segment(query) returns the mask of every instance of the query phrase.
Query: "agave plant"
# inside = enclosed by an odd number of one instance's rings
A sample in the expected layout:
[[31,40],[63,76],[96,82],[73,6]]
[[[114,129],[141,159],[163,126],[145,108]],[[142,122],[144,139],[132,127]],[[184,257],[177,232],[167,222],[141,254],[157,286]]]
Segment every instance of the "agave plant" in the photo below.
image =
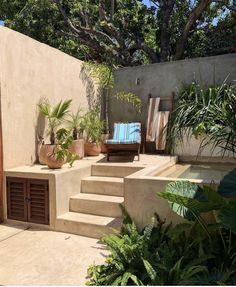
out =
[[49,130],[50,139],[50,143],[53,145],[55,144],[56,136],[56,130],[60,125],[69,111],[70,103],[71,105],[72,100],[69,100],[61,101],[57,104],[54,106],[51,105],[48,99],[42,99],[38,105],[39,112],[43,114],[48,120]]

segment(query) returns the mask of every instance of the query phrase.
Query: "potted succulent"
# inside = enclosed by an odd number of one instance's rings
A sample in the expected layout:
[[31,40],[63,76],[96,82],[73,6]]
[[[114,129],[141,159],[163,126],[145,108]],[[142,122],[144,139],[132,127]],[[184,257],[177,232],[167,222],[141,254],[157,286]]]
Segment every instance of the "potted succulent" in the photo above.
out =
[[55,147],[56,141],[56,132],[58,128],[61,124],[67,113],[68,115],[70,105],[72,101],[73,100],[66,100],[63,102],[61,101],[53,107],[47,99],[43,99],[38,105],[39,112],[41,113],[47,118],[48,122],[48,132],[50,139],[50,144],[45,144],[43,140],[39,149],[39,163],[42,164],[46,164],[45,159],[46,158],[48,153],[52,153]]
[[81,129],[84,130],[86,136],[85,147],[85,154],[89,156],[95,156],[100,154],[101,152],[101,137],[103,129],[104,123],[100,120],[99,113],[99,109],[97,105],[96,107],[86,113],[83,117],[81,123]]
[[45,157],[45,161],[48,167],[52,169],[56,169],[61,168],[64,163],[69,163],[71,167],[72,166],[74,162],[78,157],[77,155],[69,151],[69,147],[73,141],[73,137],[70,135],[70,131],[64,128],[60,128],[62,129],[57,130],[55,137],[55,144],[51,152],[47,153],[47,156]]
[[83,131],[80,126],[82,118],[81,115],[81,109],[78,109],[76,113],[71,113],[70,112],[69,117],[67,120],[68,126],[69,128],[72,132],[73,141],[69,147],[70,152],[74,153],[78,155],[79,159],[82,159],[84,156],[84,146]]

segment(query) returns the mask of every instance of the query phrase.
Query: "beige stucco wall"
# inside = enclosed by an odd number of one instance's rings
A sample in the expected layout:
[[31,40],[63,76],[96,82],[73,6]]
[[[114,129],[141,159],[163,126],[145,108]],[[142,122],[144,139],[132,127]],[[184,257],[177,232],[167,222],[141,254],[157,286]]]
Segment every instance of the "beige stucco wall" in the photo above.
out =
[[[128,92],[132,92],[136,94],[141,98],[143,105],[142,115],[136,114],[131,106],[120,102],[111,97],[109,110],[109,114],[111,126],[111,130],[114,121],[141,121],[144,127],[146,123],[149,93],[154,97],[166,97],[171,96],[173,92],[176,94],[183,84],[191,83],[194,78],[207,86],[214,82],[221,83],[229,74],[228,81],[236,80],[236,54],[229,54],[219,56],[199,58],[147,65],[119,69],[115,71],[115,76],[116,84],[113,93],[124,90]],[[197,155],[200,142],[194,139],[189,142],[185,142],[184,149],[180,148],[177,153],[177,154],[182,156]],[[208,148],[204,151],[203,156],[211,156],[212,154],[211,148]],[[164,101],[160,109],[167,109],[171,106]],[[217,150],[214,155],[219,155]]]
[[89,104],[88,95],[88,88],[82,77],[81,70],[81,66],[82,62],[58,50],[44,44],[38,42],[24,35],[4,27],[0,27],[0,41],[1,45],[0,54],[0,78],[2,115],[3,148],[4,158],[4,168],[8,168],[26,164],[30,164],[35,161],[37,145],[36,142],[37,134],[41,134],[45,129],[45,122],[42,118],[38,116],[37,105],[41,97],[46,97],[54,104],[66,99],[73,99],[72,110],[76,111],[79,106],[86,110]]

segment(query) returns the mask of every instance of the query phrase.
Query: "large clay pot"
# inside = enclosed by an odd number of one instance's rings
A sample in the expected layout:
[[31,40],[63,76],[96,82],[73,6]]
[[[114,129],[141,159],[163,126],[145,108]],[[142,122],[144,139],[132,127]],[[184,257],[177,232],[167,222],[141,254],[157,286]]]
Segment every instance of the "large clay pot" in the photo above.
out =
[[69,147],[69,151],[72,153],[74,153],[80,157],[77,159],[82,159],[84,156],[84,139],[76,139],[78,140],[74,140],[72,144]]
[[90,156],[98,156],[101,152],[101,148],[100,144],[94,143],[85,143],[84,148],[85,146],[85,155]]
[[48,157],[47,155],[53,154],[54,150],[56,146],[56,145],[47,144],[43,144],[41,145],[40,145],[38,154],[39,158],[39,163],[43,165],[46,165],[46,158]]
[[58,159],[57,160],[56,155],[51,155],[47,154],[49,155],[45,158],[46,162],[46,165],[51,169],[58,169],[62,167],[62,166],[65,162],[65,160],[63,159]]

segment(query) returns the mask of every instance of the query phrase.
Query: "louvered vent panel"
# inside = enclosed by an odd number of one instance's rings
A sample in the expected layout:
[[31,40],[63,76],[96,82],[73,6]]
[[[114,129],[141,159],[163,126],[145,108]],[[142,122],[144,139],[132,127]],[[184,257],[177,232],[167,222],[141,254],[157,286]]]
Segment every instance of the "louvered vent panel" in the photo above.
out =
[[47,181],[32,179],[28,181],[28,195],[29,199],[28,208],[28,221],[38,223],[45,224],[49,224],[49,200],[48,187],[48,183]]
[[7,194],[8,214],[8,218],[11,219],[19,220],[23,221],[27,221],[27,207],[26,203],[27,191],[26,179],[16,178],[7,178]]

